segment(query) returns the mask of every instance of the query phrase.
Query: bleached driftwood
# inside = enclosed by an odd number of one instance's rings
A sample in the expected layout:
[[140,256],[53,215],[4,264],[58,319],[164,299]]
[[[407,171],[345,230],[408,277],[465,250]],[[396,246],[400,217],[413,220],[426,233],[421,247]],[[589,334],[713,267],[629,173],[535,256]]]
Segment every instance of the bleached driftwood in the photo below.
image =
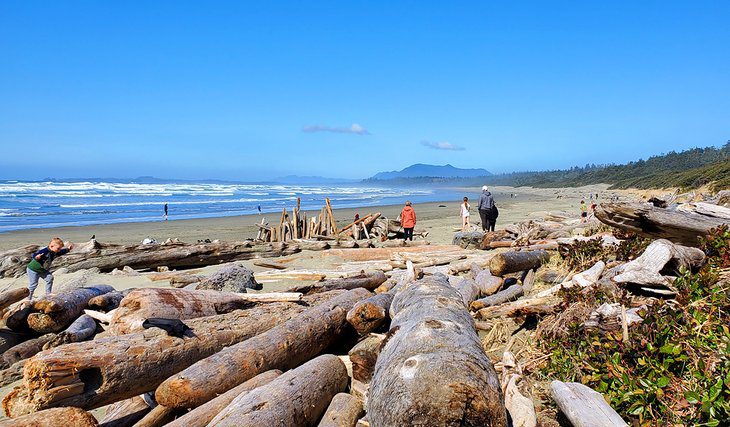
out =
[[606,402],[601,394],[582,384],[578,383],[566,383],[559,381],[553,381],[550,386],[552,395],[561,411],[571,423],[574,427],[624,427],[628,425]]
[[585,271],[574,275],[570,279],[558,284],[538,293],[534,297],[538,298],[547,297],[555,294],[562,289],[567,289],[576,286],[583,288],[596,284],[599,280],[605,269],[606,265],[603,261],[597,261],[592,267]]
[[513,427],[535,427],[537,424],[537,417],[532,399],[525,396],[521,393],[517,384],[522,378],[522,371],[513,354],[508,351],[504,351],[502,361],[502,370],[501,385],[505,400],[505,406],[511,417]]

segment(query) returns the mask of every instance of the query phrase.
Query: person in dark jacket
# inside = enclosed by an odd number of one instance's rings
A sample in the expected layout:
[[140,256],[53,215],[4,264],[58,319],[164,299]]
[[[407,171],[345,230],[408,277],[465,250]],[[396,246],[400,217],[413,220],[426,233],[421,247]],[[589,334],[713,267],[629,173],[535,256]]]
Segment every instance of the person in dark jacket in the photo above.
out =
[[55,258],[66,254],[74,247],[71,243],[68,248],[64,248],[64,242],[59,238],[55,236],[50,242],[48,246],[37,251],[32,254],[31,259],[26,270],[29,280],[29,294],[28,299],[32,300],[39,279],[43,279],[46,283],[46,294],[52,293],[53,277],[50,271],[50,266]]
[[482,192],[480,196],[477,208],[479,212],[481,220],[482,226],[483,231],[489,231],[490,227],[493,229],[490,224],[492,215],[492,209],[494,206],[494,201],[492,196],[489,191],[487,186],[482,186]]

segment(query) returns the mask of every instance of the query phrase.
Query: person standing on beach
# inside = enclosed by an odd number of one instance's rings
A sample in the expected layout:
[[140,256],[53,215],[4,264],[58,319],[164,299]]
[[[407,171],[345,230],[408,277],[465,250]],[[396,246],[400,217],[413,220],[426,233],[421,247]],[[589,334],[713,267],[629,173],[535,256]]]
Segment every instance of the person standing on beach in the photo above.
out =
[[168,219],[168,205],[166,202],[164,205],[164,218],[166,222]]
[[462,231],[467,231],[470,225],[469,221],[470,219],[470,205],[468,202],[468,197],[464,197],[463,202],[460,206],[460,215],[462,219]]
[[487,186],[482,186],[482,192],[479,199],[478,205],[478,209],[480,216],[483,231],[489,231],[490,227],[490,220],[492,213],[492,209],[494,205],[494,201],[492,196],[489,191]]
[[262,214],[262,210],[260,205],[257,205],[258,214],[260,215]]
[[32,301],[34,292],[37,287],[39,278],[43,279],[46,283],[46,295],[52,293],[53,277],[50,271],[50,266],[52,262],[56,257],[61,256],[67,253],[75,246],[71,243],[68,248],[64,248],[64,242],[59,238],[55,236],[50,242],[48,246],[37,251],[32,254],[31,259],[26,270],[29,280],[29,294],[28,299]]
[[414,210],[411,205],[411,201],[407,201],[402,211],[400,216],[401,220],[401,225],[404,230],[404,240],[413,240],[413,231],[415,227],[416,221],[416,215]]
[[581,200],[580,204],[581,218],[581,222],[586,222],[587,220],[587,207],[585,201],[586,200]]

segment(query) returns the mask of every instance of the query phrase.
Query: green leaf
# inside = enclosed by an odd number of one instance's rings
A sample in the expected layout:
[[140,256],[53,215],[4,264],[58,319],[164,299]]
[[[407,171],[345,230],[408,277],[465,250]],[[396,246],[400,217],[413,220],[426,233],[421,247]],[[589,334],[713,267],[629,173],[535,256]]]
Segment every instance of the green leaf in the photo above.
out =
[[700,397],[698,393],[694,391],[689,391],[684,394],[686,400],[691,404],[695,404],[699,403],[700,399]]
[[668,377],[663,376],[659,378],[656,383],[657,387],[662,388],[666,387],[669,384],[670,380]]

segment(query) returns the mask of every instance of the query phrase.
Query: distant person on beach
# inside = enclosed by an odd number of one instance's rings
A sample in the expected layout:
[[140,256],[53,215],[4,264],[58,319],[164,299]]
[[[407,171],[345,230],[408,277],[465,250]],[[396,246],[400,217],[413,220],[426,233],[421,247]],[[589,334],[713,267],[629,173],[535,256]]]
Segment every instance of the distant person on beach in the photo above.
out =
[[360,217],[359,213],[356,213],[354,219],[355,222],[359,220],[360,218]]
[[50,266],[52,262],[56,257],[61,256],[69,252],[74,247],[71,243],[68,248],[64,248],[64,242],[59,238],[55,236],[50,242],[48,246],[37,251],[32,254],[31,260],[27,267],[26,271],[29,279],[29,294],[28,299],[32,300],[34,292],[37,287],[39,278],[46,282],[46,294],[52,293],[53,277],[50,271]]
[[595,217],[595,211],[597,207],[597,203],[594,201],[592,201],[590,207],[590,217]]
[[168,219],[168,205],[166,202],[164,205],[164,218],[166,222]]
[[470,226],[469,219],[470,221],[470,205],[468,202],[468,197],[464,197],[463,202],[460,206],[460,215],[462,219],[462,231],[467,231]]
[[413,232],[416,222],[416,214],[414,210],[411,205],[411,201],[407,201],[402,211],[400,216],[401,220],[401,225],[404,230],[404,240],[413,240]]
[[482,191],[478,203],[478,209],[480,216],[483,231],[489,231],[490,227],[490,220],[492,212],[491,212],[494,205],[494,201],[492,195],[489,191],[487,186],[483,186]]
[[490,219],[489,226],[489,231],[495,231],[496,221],[498,217],[499,213],[496,203],[493,203],[492,210],[491,208],[490,214],[489,221]]
[[581,218],[581,222],[586,222],[587,220],[587,207],[585,201],[586,200],[581,200],[580,204]]
[[261,206],[259,205],[257,206],[258,214],[261,215],[262,211]]

